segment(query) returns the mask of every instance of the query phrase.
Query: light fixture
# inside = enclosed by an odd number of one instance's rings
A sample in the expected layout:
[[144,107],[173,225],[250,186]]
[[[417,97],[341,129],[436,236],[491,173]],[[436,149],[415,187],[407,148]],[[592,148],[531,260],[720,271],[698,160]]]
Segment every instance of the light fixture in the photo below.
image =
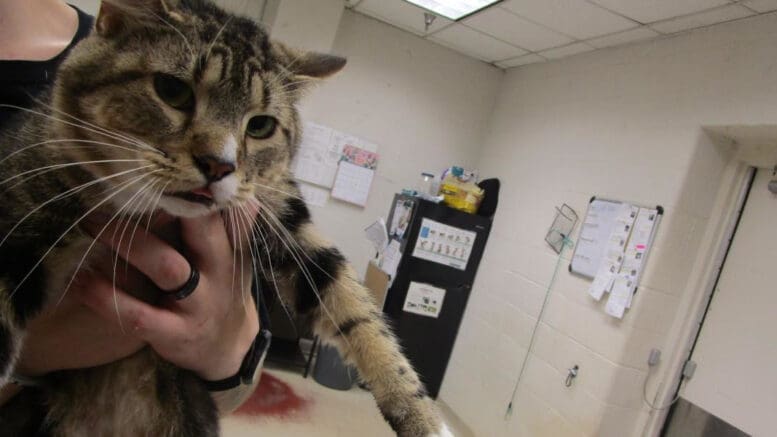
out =
[[502,1],[503,0],[404,0],[408,2],[435,13],[451,20],[456,21]]

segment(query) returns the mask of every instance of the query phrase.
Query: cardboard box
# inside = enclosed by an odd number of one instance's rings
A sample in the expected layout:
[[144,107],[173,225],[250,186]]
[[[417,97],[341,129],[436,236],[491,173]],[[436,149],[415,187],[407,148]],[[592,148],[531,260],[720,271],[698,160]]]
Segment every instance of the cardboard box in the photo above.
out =
[[375,262],[372,259],[368,264],[367,270],[365,276],[364,285],[371,293],[377,306],[382,309],[385,301],[389,283],[389,275],[379,268]]

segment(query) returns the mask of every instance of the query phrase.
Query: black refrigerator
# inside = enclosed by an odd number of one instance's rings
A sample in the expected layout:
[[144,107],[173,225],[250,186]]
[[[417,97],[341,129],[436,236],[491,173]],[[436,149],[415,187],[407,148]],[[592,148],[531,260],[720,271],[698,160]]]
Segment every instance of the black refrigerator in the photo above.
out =
[[425,384],[430,396],[436,398],[443,380],[491,227],[491,219],[459,211],[444,205],[405,195],[396,195],[389,213],[388,223],[391,242],[389,250],[397,250],[401,255],[384,303],[383,310],[399,339],[405,353]]

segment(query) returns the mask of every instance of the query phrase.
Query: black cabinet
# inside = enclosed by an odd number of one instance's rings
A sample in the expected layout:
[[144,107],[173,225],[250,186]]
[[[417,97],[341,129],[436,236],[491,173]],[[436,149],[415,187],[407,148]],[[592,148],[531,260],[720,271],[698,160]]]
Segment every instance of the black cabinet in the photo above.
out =
[[[423,381],[431,397],[437,397],[453,347],[491,227],[491,219],[458,211],[443,205],[412,197],[397,195],[391,208],[388,223],[398,223],[405,231],[391,237],[400,243],[402,257],[387,294],[383,309],[394,329],[407,356]],[[439,311],[424,315],[415,312],[406,305],[411,283],[423,284],[445,291]]]

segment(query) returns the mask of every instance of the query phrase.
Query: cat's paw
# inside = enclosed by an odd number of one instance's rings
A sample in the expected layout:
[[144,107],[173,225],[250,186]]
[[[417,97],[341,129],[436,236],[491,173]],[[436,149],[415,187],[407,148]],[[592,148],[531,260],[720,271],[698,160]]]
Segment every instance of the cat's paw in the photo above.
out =
[[455,437],[446,424],[443,422],[441,426],[441,427],[440,431],[436,433],[430,434],[426,437]]

